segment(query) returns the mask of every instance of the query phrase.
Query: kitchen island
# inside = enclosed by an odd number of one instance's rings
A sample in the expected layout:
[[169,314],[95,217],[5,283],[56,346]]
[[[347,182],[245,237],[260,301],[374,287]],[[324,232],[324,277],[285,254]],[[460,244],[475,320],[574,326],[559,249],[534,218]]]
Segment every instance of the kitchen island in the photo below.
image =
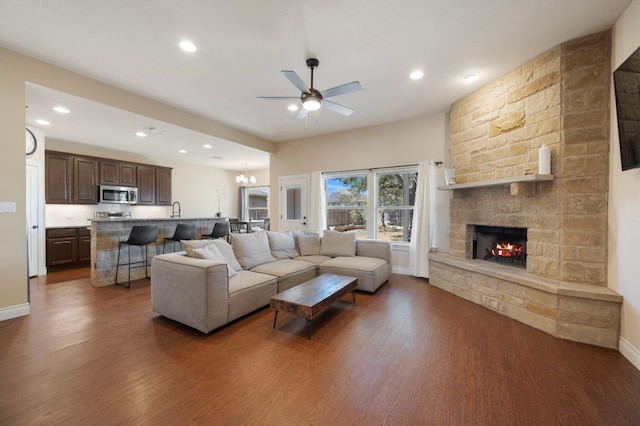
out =
[[[229,218],[215,217],[202,217],[200,218],[125,218],[91,219],[91,282],[94,287],[101,287],[115,284],[115,276],[119,242],[126,240],[129,236],[132,226],[137,225],[157,226],[160,231],[155,245],[151,243],[148,248],[149,264],[157,249],[158,253],[162,253],[163,243],[165,236],[173,236],[177,224],[196,224],[196,239],[211,232],[215,222],[225,222]],[[131,269],[131,280],[145,278],[144,268],[140,267]],[[141,259],[142,252],[139,247],[134,246],[131,253],[133,262]],[[131,247],[125,244],[121,250],[121,263],[128,262],[128,251]],[[120,281],[126,278],[128,266],[120,266]],[[167,243],[167,251],[173,251],[173,245]]]

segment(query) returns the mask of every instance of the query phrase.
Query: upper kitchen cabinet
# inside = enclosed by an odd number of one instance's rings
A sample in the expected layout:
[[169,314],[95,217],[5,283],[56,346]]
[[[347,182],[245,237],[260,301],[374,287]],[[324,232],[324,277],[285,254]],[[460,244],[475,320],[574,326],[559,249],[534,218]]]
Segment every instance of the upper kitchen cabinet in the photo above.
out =
[[171,187],[172,179],[172,169],[168,168],[157,167],[155,172],[156,192],[156,205],[171,205],[172,195]]
[[69,204],[73,202],[72,184],[73,182],[72,177],[73,161],[70,155],[62,153],[45,152],[45,171],[46,175],[45,182],[45,195],[46,203],[51,204]]
[[142,205],[154,205],[156,202],[155,198],[156,194],[156,168],[153,166],[138,165],[137,169],[138,191],[138,200],[137,204]]
[[99,165],[100,175],[100,179],[99,181],[101,185],[128,186],[133,187],[137,187],[137,164],[125,163],[113,160],[100,160]]
[[73,157],[73,202],[76,204],[96,204],[99,202],[98,193],[98,159],[79,157]]

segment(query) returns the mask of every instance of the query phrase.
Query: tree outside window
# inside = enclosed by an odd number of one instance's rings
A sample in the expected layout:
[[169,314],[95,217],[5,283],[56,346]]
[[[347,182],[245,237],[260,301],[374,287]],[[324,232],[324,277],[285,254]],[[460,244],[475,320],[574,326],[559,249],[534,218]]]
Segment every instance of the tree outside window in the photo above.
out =
[[[329,229],[340,231],[350,231],[357,230],[359,238],[371,238],[389,241],[402,242],[409,242],[417,184],[417,168],[403,168],[401,169],[391,169],[363,174],[330,175],[326,177],[327,203],[327,224]],[[368,191],[368,184],[375,182],[375,192]],[[367,218],[375,222],[375,226],[367,226]]]

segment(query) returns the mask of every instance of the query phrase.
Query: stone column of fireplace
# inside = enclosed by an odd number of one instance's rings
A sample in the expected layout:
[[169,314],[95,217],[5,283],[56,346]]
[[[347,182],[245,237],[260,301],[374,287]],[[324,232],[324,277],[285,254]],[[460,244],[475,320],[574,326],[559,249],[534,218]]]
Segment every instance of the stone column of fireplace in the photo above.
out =
[[527,271],[533,274],[573,282],[606,286],[606,247],[609,129],[610,53],[610,33],[606,32],[565,43],[543,54],[496,81],[453,104],[451,109],[450,166],[456,168],[456,183],[471,182],[537,173],[538,150],[543,143],[551,148],[553,182],[536,183],[534,195],[512,195],[508,188],[499,187],[453,191],[450,208],[451,230],[450,237],[451,255],[469,259],[470,224],[528,228]]
[[[500,313],[562,338],[615,348],[618,343],[621,297],[606,287],[608,160],[609,151],[610,35],[608,31],[564,43],[542,54],[506,75],[453,104],[450,115],[449,166],[456,169],[456,183],[467,183],[521,176],[538,172],[538,150],[543,144],[551,148],[553,181],[518,184],[529,186],[520,190],[507,186],[472,188],[452,190],[450,200],[450,253],[430,255],[430,283]],[[526,271],[512,271],[502,266],[486,266],[479,260],[471,260],[473,225],[501,226],[527,228],[527,254]]]

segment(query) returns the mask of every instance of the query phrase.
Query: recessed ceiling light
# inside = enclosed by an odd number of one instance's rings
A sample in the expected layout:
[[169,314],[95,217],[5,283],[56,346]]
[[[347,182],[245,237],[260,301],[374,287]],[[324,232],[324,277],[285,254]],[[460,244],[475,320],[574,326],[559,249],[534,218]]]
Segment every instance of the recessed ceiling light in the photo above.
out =
[[479,77],[479,73],[475,72],[471,72],[464,75],[462,78],[465,82],[472,82],[478,79]]
[[35,122],[39,124],[47,126],[51,124],[51,123],[46,120],[42,119],[37,120]]
[[207,149],[209,149],[213,147],[209,144],[206,144],[202,146]]
[[136,136],[141,137],[146,137],[147,135],[146,133],[142,132],[136,132]]
[[182,154],[186,154],[187,152],[186,150],[182,149],[178,151],[178,152]]
[[66,108],[61,106],[57,106],[52,109],[58,113],[67,114],[71,112]]
[[421,79],[424,75],[424,73],[422,71],[418,70],[411,72],[410,77],[411,79],[416,80]]
[[196,46],[190,41],[188,40],[184,40],[180,42],[179,45],[181,49],[187,52],[193,53],[193,52],[197,51],[197,50]]
[[291,111],[297,111],[299,109],[297,105],[292,104],[288,106],[288,110]]

